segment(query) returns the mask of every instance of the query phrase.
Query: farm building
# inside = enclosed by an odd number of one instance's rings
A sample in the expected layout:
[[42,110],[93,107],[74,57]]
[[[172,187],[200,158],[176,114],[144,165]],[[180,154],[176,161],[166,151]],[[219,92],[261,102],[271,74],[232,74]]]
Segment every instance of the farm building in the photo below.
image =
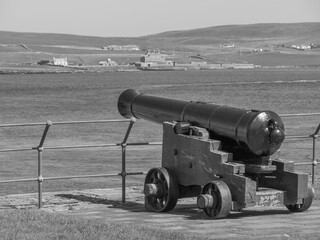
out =
[[225,48],[234,48],[235,47],[234,43],[230,43],[228,44],[221,44],[220,47]]
[[100,60],[99,65],[106,66],[117,66],[118,64],[114,61],[113,61],[110,59],[106,60],[108,61],[101,61]]
[[67,66],[68,64],[67,58],[66,57],[64,58],[53,58],[53,65],[58,66]]
[[307,50],[311,49],[311,46],[309,45],[292,45],[291,48],[299,50]]
[[138,51],[140,50],[139,46],[135,45],[111,45],[107,46],[103,46],[102,49],[107,50],[112,50],[117,51],[115,50],[122,51]]
[[160,63],[166,63],[166,60],[164,55],[159,52],[149,52],[149,50],[146,54],[141,56],[140,58],[140,62],[145,63],[155,62]]

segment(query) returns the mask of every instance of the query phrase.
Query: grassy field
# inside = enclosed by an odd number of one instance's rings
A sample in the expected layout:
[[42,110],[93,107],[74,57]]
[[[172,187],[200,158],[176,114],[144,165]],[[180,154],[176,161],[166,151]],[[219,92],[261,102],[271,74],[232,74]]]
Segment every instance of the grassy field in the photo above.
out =
[[0,239],[25,240],[56,239],[61,239],[65,240],[69,239],[86,240],[101,240],[106,239],[110,240],[127,239],[147,239],[145,240],[159,239],[168,240],[166,239],[187,240],[196,239],[200,240],[209,238],[193,235],[175,232],[169,232],[161,230],[151,229],[133,224],[124,224],[100,221],[96,220],[89,220],[67,216],[62,214],[55,214],[32,210],[9,210],[7,211],[2,211],[0,217]]
[[[78,120],[113,119],[121,118],[117,111],[117,99],[121,92],[128,88],[134,88],[146,93],[178,98],[211,102],[252,109],[268,109],[280,113],[286,113],[319,112],[319,84],[320,74],[319,70],[258,70],[246,71],[242,70],[146,73],[147,72],[121,73],[63,74],[55,75],[0,75],[1,89],[1,113],[0,120],[1,124],[10,123],[45,122],[49,120],[54,122]],[[43,157],[44,161],[43,165],[44,177],[89,174],[120,173],[121,169],[121,149],[108,149],[94,148],[92,149],[44,150]],[[113,143],[122,141],[127,124],[84,124],[69,126],[52,125],[44,146],[79,145]],[[0,180],[37,177],[37,155],[36,151],[23,152],[1,153],[0,170]],[[0,128],[0,149],[25,147],[30,148],[38,146],[44,127]],[[127,155],[127,171],[146,171],[161,164],[161,147],[153,147],[135,148],[129,147]],[[64,181],[44,181],[44,191],[56,191],[72,189],[95,188],[100,188],[120,185],[120,178],[75,179]],[[311,141],[296,140],[284,143],[281,149],[281,156],[286,159],[293,160],[297,162],[311,162],[312,156],[312,146]],[[128,142],[138,142],[161,141],[162,129],[160,125],[138,120],[133,129]],[[319,123],[319,117],[307,118],[284,118],[287,135],[312,134]],[[37,183],[26,183],[2,184],[0,194],[7,194],[33,192],[37,192]],[[140,186],[143,182],[143,176],[129,176],[128,184]],[[298,167],[304,171],[310,172],[310,167]]]
[[[44,122],[48,120],[55,122],[77,120],[111,119],[120,118],[116,106],[119,93],[128,88],[134,88],[146,93],[191,100],[197,100],[230,105],[244,108],[267,109],[280,113],[319,112],[320,71],[316,69],[310,70],[293,69],[261,70],[247,71],[239,70],[183,72],[153,72],[72,74],[14,75],[0,75],[0,93],[1,107],[0,124],[13,123]],[[103,221],[75,218],[38,211],[7,210],[0,213],[0,239],[155,239],[206,239],[181,233],[168,232],[140,227],[132,224],[126,225]],[[43,177],[70,175],[116,173],[121,171],[121,153],[119,149],[103,149],[99,148],[85,149],[51,150],[44,148],[43,157]],[[127,124],[84,124],[72,126],[52,125],[44,146],[53,146],[121,142]],[[37,156],[36,151],[0,153],[0,180],[37,177]],[[38,146],[44,127],[0,128],[0,149],[32,147]],[[145,171],[161,165],[161,147],[144,147],[142,148],[129,148],[127,154],[127,171]],[[44,191],[61,191],[75,189],[102,188],[122,185],[119,177],[113,178],[79,179],[52,181],[44,181]],[[280,154],[283,158],[300,162],[310,162],[312,157],[311,142],[296,140],[283,143]],[[161,141],[162,130],[160,126],[138,119],[129,138],[129,142]],[[319,122],[319,116],[306,118],[284,118],[287,135],[311,134]],[[1,184],[1,195],[32,192],[37,192],[37,182],[31,183],[19,183]],[[145,176],[131,176],[127,178],[128,185],[142,186]],[[319,167],[316,172],[316,192],[319,199]],[[310,172],[310,166],[297,168],[302,171]]]

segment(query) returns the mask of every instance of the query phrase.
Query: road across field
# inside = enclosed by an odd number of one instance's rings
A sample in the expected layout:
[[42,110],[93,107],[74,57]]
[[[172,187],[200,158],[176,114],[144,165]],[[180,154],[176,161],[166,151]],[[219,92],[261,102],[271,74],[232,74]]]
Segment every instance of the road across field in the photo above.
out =
[[[125,223],[142,225],[148,228],[159,229],[167,231],[179,231],[192,234],[198,234],[203,236],[221,239],[320,239],[320,200],[314,200],[313,204],[308,211],[300,213],[291,213],[284,207],[260,208],[249,208],[245,209],[241,212],[232,212],[227,218],[218,220],[208,219],[196,206],[196,199],[192,198],[179,200],[175,209],[169,213],[157,213],[147,212],[144,207],[144,197],[140,188],[127,188],[127,203],[121,204],[121,188],[116,189],[98,189],[44,194],[44,211],[54,212],[91,219],[100,219],[104,221],[111,221]],[[36,208],[37,198],[37,194],[30,194],[26,195],[18,195],[0,196],[0,209],[15,208]]]

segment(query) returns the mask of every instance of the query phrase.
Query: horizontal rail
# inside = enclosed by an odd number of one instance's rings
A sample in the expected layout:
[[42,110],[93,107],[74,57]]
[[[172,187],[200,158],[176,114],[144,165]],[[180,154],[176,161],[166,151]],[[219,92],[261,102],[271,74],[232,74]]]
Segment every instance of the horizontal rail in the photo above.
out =
[[127,146],[134,146],[149,145],[162,145],[162,142],[141,142],[139,143],[127,143]]
[[79,175],[69,176],[53,177],[47,177],[42,179],[45,180],[54,180],[67,179],[84,178],[91,178],[108,177],[112,177],[119,176],[119,174],[98,174],[96,175]]
[[123,122],[130,122],[130,119],[113,119],[109,120],[97,120],[81,121],[69,121],[59,122],[55,122],[51,123],[54,125],[58,125],[75,124],[79,124],[96,123],[106,123]]
[[74,124],[78,124],[97,123],[104,123],[123,122],[130,122],[130,119],[113,119],[109,120],[97,120],[79,121],[70,121],[52,122],[50,121],[38,123],[26,123],[8,124],[1,124],[0,127],[20,127],[35,126],[48,125],[46,124],[55,125],[61,125]]
[[[66,179],[83,178],[91,178],[108,177],[115,177],[122,176],[121,172],[116,174],[105,174],[87,175],[80,175],[68,176],[52,177],[48,177],[42,179],[44,180],[55,180]],[[142,175],[145,173],[143,172],[127,172],[126,175]]]
[[297,135],[295,136],[286,136],[285,139],[286,140],[301,139],[308,139],[313,137],[309,135]]
[[301,162],[297,163],[294,163],[294,165],[299,166],[306,165],[310,165],[313,163],[307,162]]
[[146,172],[130,172],[126,173],[126,175],[145,175],[148,173]]
[[115,143],[111,143],[109,144],[104,144],[88,145],[78,145],[62,146],[52,146],[44,147],[44,149],[51,150],[65,149],[82,148],[92,148],[109,147],[118,147],[122,145],[120,144]]
[[[46,149],[49,150],[69,149],[82,148],[98,148],[117,147],[122,147],[123,143],[107,143],[105,144],[85,145],[80,145],[60,146],[54,146],[42,147],[42,150]],[[137,142],[138,143],[126,143],[125,145],[129,147],[132,146],[151,146],[162,145],[162,142],[145,142],[141,143]],[[32,147],[28,148],[24,148],[8,149],[0,149],[0,153],[3,152],[18,152],[29,151],[38,150],[38,147]]]
[[[80,145],[62,146],[52,146],[44,147],[44,149],[62,149],[79,148],[87,148],[112,147],[121,147],[124,143],[108,143],[110,144],[105,144],[87,145]],[[125,143],[125,145],[128,146],[137,146],[158,145],[162,145],[162,142],[143,142],[143,143],[138,142],[136,143]]]
[[313,116],[319,116],[320,114],[320,113],[300,113],[296,114],[279,114],[280,117],[298,117]]
[[[32,123],[10,124],[2,124],[0,127],[24,127],[45,125],[46,127],[41,138],[39,145],[35,147],[12,149],[0,149],[0,153],[3,152],[30,151],[34,150],[38,151],[38,177],[36,178],[5,180],[0,180],[0,183],[29,182],[32,181],[38,181],[39,207],[40,209],[42,206],[42,182],[45,180],[57,180],[81,178],[115,177],[119,176],[122,177],[122,201],[125,202],[125,177],[131,175],[141,175],[148,174],[145,172],[126,172],[126,148],[132,146],[162,145],[162,142],[139,142],[127,143],[127,140],[132,127],[135,121],[135,118],[130,119],[122,119],[100,120],[78,121],[70,121],[54,122],[48,121],[44,123]],[[60,176],[54,177],[42,177],[42,153],[44,149],[49,150],[84,148],[99,148],[101,147],[121,147],[122,151],[122,171],[119,173],[88,175]],[[61,146],[48,146],[44,147],[44,142],[50,127],[53,125],[84,124],[97,123],[115,123],[117,122],[128,122],[130,123],[122,142],[120,143],[114,143],[102,144]],[[320,123],[313,134],[309,135],[287,136],[285,140],[302,139],[306,139],[313,138],[313,155],[311,163],[305,162],[295,163],[295,165],[312,165],[312,182],[314,185],[314,169],[317,164],[316,153],[315,155],[316,141],[318,138],[318,134],[320,130]],[[285,117],[318,116],[320,113],[303,113],[299,114],[280,114],[281,117]]]
[[[115,174],[105,174],[87,175],[80,175],[68,176],[50,177],[46,177],[41,179],[41,181],[48,180],[61,180],[66,179],[85,178],[90,178],[109,177],[115,177],[122,176],[122,173],[119,173]],[[39,178],[29,178],[27,179],[22,179],[4,180],[0,180],[0,184],[3,183],[25,182],[35,181],[39,182]],[[126,174],[127,176],[132,175],[144,175],[147,173],[145,172],[126,172]]]
[[30,148],[25,148],[11,149],[0,149],[0,152],[10,152],[25,151],[32,151],[35,149],[32,147]]
[[[83,145],[57,146],[52,146],[42,147],[42,150],[46,149],[47,150],[58,150],[67,149],[86,148],[97,148],[117,147],[122,147],[123,143],[110,143],[108,144],[103,144],[87,145]],[[158,145],[162,145],[162,142],[137,142],[135,143],[125,143],[126,146],[149,146],[147,145],[153,146]],[[9,149],[0,149],[0,152],[8,152],[27,151],[38,150],[38,147],[29,147],[31,148],[27,148]]]
[[37,178],[30,178],[26,179],[20,179],[6,180],[0,180],[0,183],[7,183],[22,182],[28,182],[35,181],[39,181],[39,179]]
[[43,123],[22,123],[18,124],[20,123],[16,124],[1,124],[0,127],[18,127],[33,126],[39,126],[48,124],[45,122],[41,122]]

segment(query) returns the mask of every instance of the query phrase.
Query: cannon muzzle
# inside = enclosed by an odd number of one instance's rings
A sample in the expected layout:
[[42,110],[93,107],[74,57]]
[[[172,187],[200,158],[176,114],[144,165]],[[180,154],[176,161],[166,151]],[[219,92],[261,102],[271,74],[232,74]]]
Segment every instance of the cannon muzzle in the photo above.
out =
[[161,124],[166,121],[188,122],[190,125],[205,128],[209,133],[210,138],[219,140],[223,143],[230,144],[243,151],[259,156],[268,156],[276,152],[280,147],[285,137],[284,130],[284,125],[280,117],[275,113],[271,111],[246,110],[227,106],[201,102],[187,101],[181,100],[142,94],[137,91],[132,89],[128,89],[121,94],[118,100],[118,108],[119,112],[123,117],[128,118],[134,117],[143,119]]

